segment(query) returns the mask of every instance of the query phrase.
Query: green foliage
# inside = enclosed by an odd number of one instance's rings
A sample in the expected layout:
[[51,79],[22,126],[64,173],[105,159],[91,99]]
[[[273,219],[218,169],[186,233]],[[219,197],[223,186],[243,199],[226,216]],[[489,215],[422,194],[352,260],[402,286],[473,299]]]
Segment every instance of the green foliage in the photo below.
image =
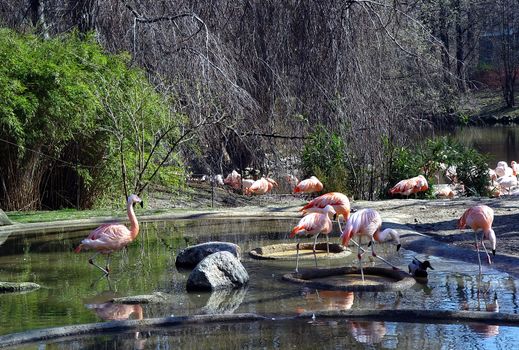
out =
[[323,184],[325,192],[337,191],[346,193],[347,187],[348,176],[345,158],[345,144],[341,137],[335,133],[331,133],[322,126],[318,126],[306,142],[304,148],[302,156],[302,167],[305,178],[313,175],[320,179]]
[[[113,55],[105,53],[92,34],[80,37],[75,33],[45,40],[33,35],[22,35],[7,29],[0,29],[0,137],[18,146],[3,149],[11,155],[0,158],[0,168],[23,172],[31,160],[28,155],[35,156],[28,149],[39,151],[38,170],[31,181],[36,185],[32,188],[15,183],[7,183],[7,188],[15,193],[26,190],[39,191],[38,185],[44,173],[53,164],[48,160],[59,158],[73,145],[77,145],[80,167],[74,170],[82,180],[82,195],[102,201],[104,197],[111,197],[122,194],[122,175],[121,159],[125,159],[130,192],[139,187],[139,182],[148,180],[179,137],[180,125],[186,121],[186,117],[172,112],[169,107],[172,97],[158,93],[150,83],[142,70],[130,67],[130,57],[126,54]],[[157,179],[174,187],[183,185],[183,164],[178,157],[172,157],[177,166],[168,168],[163,174],[158,173]]]
[[465,186],[466,195],[488,195],[487,185],[489,181],[487,160],[485,156],[447,137],[439,137],[441,138],[429,139],[421,144],[415,145],[412,149],[405,147],[392,147],[386,139],[385,144],[385,153],[389,160],[387,178],[388,181],[380,196],[384,197],[387,196],[387,191],[400,180],[416,176],[420,174],[425,176],[429,184],[429,191],[421,195],[421,197],[431,195],[434,184],[437,174],[443,173],[442,167],[448,167],[452,166],[456,167],[457,181]]

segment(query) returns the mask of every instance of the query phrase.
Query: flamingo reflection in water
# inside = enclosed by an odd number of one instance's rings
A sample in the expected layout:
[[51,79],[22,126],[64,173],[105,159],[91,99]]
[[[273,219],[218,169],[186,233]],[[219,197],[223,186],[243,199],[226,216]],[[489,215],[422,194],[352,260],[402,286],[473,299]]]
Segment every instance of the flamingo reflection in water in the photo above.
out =
[[354,339],[359,342],[365,344],[371,345],[379,343],[382,341],[387,332],[384,322],[376,321],[348,321],[347,325],[350,332]]
[[[131,317],[136,320],[143,320],[143,310],[141,305],[137,305],[117,304],[109,302],[104,303],[94,304],[85,304],[86,308],[92,310],[102,319],[106,321],[116,321],[127,320]],[[144,349],[144,343],[146,342],[146,338],[139,337],[141,332],[135,332],[135,349]]]
[[[499,335],[499,325],[483,324],[473,323],[475,324],[469,324],[469,327],[473,332],[486,338],[490,338]],[[494,293],[493,301],[488,303],[484,299],[484,309],[480,303],[480,299],[478,296],[478,305],[476,309],[478,311],[499,312],[499,305],[497,295],[498,294]],[[471,310],[467,302],[464,302],[460,305],[460,309],[466,311]]]
[[354,293],[350,291],[314,290],[316,291],[305,291],[304,293],[305,307],[296,307],[296,312],[299,314],[309,311],[325,311],[348,310],[353,306],[354,298]]

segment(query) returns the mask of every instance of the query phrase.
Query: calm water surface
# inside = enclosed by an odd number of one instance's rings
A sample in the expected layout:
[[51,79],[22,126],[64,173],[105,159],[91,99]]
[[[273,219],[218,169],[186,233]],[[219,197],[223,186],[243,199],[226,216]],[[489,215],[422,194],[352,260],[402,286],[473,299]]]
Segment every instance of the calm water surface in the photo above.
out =
[[472,126],[468,127],[459,127],[453,130],[443,130],[438,132],[438,135],[450,135],[460,142],[477,150],[488,155],[489,159],[489,166],[493,168],[496,166],[497,162],[503,160],[509,163],[513,160],[519,163],[519,126],[503,126],[481,127]]
[[[359,293],[310,290],[280,281],[282,275],[294,269],[294,261],[274,262],[252,260],[247,254],[250,249],[265,245],[289,241],[288,232],[298,219],[252,220],[211,219],[207,220],[144,223],[138,239],[124,252],[113,255],[111,280],[100,278],[100,272],[87,263],[89,253],[74,254],[72,250],[88,232],[66,232],[10,237],[0,246],[0,281],[32,281],[44,286],[40,290],[24,294],[0,294],[0,335],[32,329],[128,318],[178,316],[198,314],[251,312],[271,316],[292,316],[304,311],[323,310],[406,308],[460,310],[483,310],[497,299],[502,312],[517,313],[519,309],[518,284],[511,276],[485,266],[483,280],[485,294],[478,297],[477,288],[478,266],[429,256],[417,257],[430,260],[435,269],[426,285],[418,284],[402,293]],[[463,347],[493,349],[514,349],[519,340],[519,328],[499,326],[454,324],[438,325],[385,322],[318,321],[311,323],[300,321],[257,322],[242,324],[180,327],[166,330],[153,330],[144,334],[126,333],[47,343],[44,347],[50,349],[87,348],[146,348],[161,349],[178,348],[309,348],[319,344],[323,348],[340,347],[365,348],[367,343],[380,348],[403,349],[447,349]],[[177,270],[174,263],[178,250],[189,245],[214,240],[238,243],[244,252],[242,261],[252,279],[245,289],[210,293],[186,293],[185,286],[189,271]],[[113,297],[153,293],[157,291],[172,294],[174,302],[162,305],[114,305],[107,302]],[[404,249],[396,255],[394,245],[379,246],[379,253],[404,269],[416,253]],[[319,267],[337,266],[354,263],[355,253],[343,261],[319,261]],[[303,266],[313,266],[313,261],[304,261]],[[336,241],[339,234],[337,227],[333,236]],[[38,346],[30,345],[20,348],[34,348]],[[102,256],[97,262],[104,264]]]

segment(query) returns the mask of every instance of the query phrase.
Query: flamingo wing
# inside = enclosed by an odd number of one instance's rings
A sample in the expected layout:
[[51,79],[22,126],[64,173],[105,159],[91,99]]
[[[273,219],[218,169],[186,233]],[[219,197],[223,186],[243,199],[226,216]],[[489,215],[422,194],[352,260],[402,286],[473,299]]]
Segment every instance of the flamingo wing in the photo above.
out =
[[398,193],[406,195],[410,194],[413,187],[414,187],[414,183],[409,179],[405,179],[400,181],[388,191],[392,194],[396,194]]
[[313,235],[320,232],[327,233],[331,232],[331,222],[326,214],[316,213],[312,213],[300,219],[302,220],[291,230],[290,238],[294,238],[296,234],[305,235]]
[[474,230],[483,229],[487,229],[491,228],[493,222],[494,216],[494,211],[489,207],[485,205],[478,205],[470,208],[466,210],[462,216],[458,221],[458,228],[461,229],[468,225]]
[[350,204],[349,200],[347,196],[339,192],[329,192],[318,197],[314,199],[304,206],[300,211],[306,213],[312,210],[312,208],[317,208],[322,209],[328,205],[332,205],[338,214],[342,214],[347,221],[350,211]]
[[119,224],[104,224],[99,227],[90,233],[88,237],[82,241],[82,245],[88,248],[104,251],[118,250],[126,245],[132,240],[130,230],[125,225]]

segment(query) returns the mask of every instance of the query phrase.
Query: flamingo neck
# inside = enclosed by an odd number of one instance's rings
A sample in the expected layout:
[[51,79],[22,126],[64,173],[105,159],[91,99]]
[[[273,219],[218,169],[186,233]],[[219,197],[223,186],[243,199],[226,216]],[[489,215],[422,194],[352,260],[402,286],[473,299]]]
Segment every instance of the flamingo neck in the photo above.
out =
[[131,239],[134,240],[137,236],[139,232],[139,224],[133,209],[133,203],[130,201],[128,201],[127,206],[127,212],[130,223],[130,229]]
[[400,243],[399,236],[397,232],[392,229],[386,229],[382,231],[378,231],[378,235],[375,236],[374,239],[379,242],[384,242],[390,238],[398,244]]
[[488,239],[491,245],[491,247],[494,251],[496,248],[496,238],[495,233],[493,229],[488,229],[483,232],[484,236],[484,238]]

